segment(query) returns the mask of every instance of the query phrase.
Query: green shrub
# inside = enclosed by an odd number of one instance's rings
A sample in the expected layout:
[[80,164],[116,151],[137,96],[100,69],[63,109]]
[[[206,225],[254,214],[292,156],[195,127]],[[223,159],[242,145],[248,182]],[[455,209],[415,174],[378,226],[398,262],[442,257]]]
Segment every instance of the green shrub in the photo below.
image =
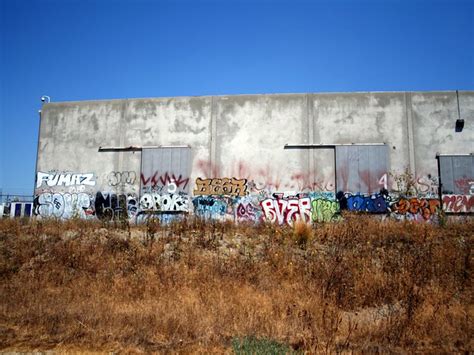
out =
[[232,341],[232,348],[235,354],[243,355],[246,354],[290,354],[294,352],[290,347],[284,344],[279,343],[273,340],[264,338],[257,338],[253,336],[250,336],[242,338],[234,338]]

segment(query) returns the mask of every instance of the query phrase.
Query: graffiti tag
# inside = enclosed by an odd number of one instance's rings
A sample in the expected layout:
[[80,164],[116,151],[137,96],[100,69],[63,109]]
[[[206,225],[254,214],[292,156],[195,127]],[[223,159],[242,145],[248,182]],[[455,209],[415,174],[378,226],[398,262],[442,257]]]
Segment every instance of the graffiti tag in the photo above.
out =
[[318,222],[329,222],[339,218],[339,202],[325,199],[316,199],[312,201],[312,217],[313,221]]
[[113,187],[121,185],[132,185],[135,183],[136,179],[136,173],[133,171],[125,171],[119,172],[113,171],[108,174],[107,179],[109,186],[113,186]]
[[44,193],[37,196],[35,200],[35,214],[44,217],[71,218],[77,216],[77,217],[86,218],[86,211],[91,205],[90,197],[85,193],[72,194],[68,193]]
[[141,177],[142,188],[149,186],[153,187],[158,186],[164,186],[170,183],[174,183],[179,188],[185,189],[189,182],[189,178],[184,177],[181,175],[177,176],[174,174],[169,174],[168,172],[164,172],[161,176],[157,170],[153,175],[149,176],[145,176],[142,172]]
[[474,195],[443,195],[443,208],[445,212],[452,213],[465,213],[474,212]]
[[37,176],[36,187],[37,188],[41,187],[45,182],[49,187],[56,186],[64,186],[81,185],[85,185],[94,186],[97,182],[93,180],[94,174],[91,173],[81,174],[66,173],[54,174],[38,172]]
[[196,188],[193,192],[195,196],[204,195],[220,195],[241,196],[245,196],[247,193],[247,179],[225,178],[220,178],[206,179],[196,178]]
[[410,214],[414,215],[419,214],[426,220],[428,220],[439,212],[440,205],[440,201],[436,199],[419,199],[415,197],[410,199],[402,198],[393,204],[391,206],[392,211],[400,215],[405,215]]
[[295,220],[302,220],[307,222],[311,220],[311,203],[310,198],[292,199],[276,199],[268,198],[261,202],[261,205],[265,218],[273,223],[277,222],[280,224],[286,223],[292,225]]
[[148,211],[170,211],[189,212],[189,205],[187,196],[184,196],[180,194],[167,194],[161,195],[157,193],[145,193],[140,199],[140,209]]

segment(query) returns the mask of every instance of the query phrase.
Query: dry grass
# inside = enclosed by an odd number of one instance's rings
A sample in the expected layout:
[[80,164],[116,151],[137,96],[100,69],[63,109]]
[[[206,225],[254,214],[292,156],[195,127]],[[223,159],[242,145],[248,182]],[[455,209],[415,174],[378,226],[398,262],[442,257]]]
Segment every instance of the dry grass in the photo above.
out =
[[449,224],[443,228],[429,225],[378,221],[368,218],[346,216],[344,222],[316,226],[312,229],[298,224],[293,228],[263,224],[259,226],[205,223],[192,220],[164,227],[157,224],[134,227],[77,221],[36,221],[0,220],[0,349],[7,350],[114,351],[131,352],[230,352],[235,339],[247,337],[265,338],[309,353],[358,352],[450,352],[474,351],[473,328],[472,250],[474,223]]

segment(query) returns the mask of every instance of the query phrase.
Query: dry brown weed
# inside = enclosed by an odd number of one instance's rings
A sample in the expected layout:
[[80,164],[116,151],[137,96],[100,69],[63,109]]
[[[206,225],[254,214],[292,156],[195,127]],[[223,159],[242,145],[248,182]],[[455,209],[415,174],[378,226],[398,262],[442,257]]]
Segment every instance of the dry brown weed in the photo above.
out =
[[0,220],[0,349],[30,350],[34,349],[169,352],[212,352],[229,351],[233,338],[251,336],[272,339],[309,353],[350,351],[369,352],[411,351],[446,352],[473,351],[472,294],[472,265],[473,223],[451,224],[443,228],[404,222],[380,222],[360,215],[341,222],[310,227],[297,224],[292,228],[263,224],[258,226],[213,223],[191,220],[179,224],[130,227],[82,221],[34,221]]

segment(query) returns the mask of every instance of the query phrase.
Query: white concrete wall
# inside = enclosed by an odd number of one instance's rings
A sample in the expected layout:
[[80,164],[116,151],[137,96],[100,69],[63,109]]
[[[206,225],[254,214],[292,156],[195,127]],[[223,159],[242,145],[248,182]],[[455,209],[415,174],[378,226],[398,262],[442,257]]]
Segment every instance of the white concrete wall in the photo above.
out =
[[[161,98],[52,103],[43,105],[40,133],[37,172],[60,173],[94,174],[94,184],[73,184],[69,186],[50,186],[44,183],[37,187],[36,193],[77,194],[68,199],[81,201],[80,193],[92,196],[98,191],[140,197],[140,152],[99,152],[99,147],[186,145],[192,148],[191,192],[196,178],[233,177],[250,181],[258,188],[270,191],[317,192],[335,192],[335,179],[334,152],[330,149],[284,149],[284,144],[318,144],[385,143],[390,147],[389,167],[392,173],[399,174],[408,168],[421,184],[433,184],[438,174],[436,154],[462,154],[474,152],[474,92],[459,92],[460,112],[466,123],[463,132],[455,132],[455,122],[458,117],[456,92],[414,92],[255,95]],[[135,177],[126,184],[111,185],[111,173],[133,173]],[[437,191],[423,185],[425,190]]]

